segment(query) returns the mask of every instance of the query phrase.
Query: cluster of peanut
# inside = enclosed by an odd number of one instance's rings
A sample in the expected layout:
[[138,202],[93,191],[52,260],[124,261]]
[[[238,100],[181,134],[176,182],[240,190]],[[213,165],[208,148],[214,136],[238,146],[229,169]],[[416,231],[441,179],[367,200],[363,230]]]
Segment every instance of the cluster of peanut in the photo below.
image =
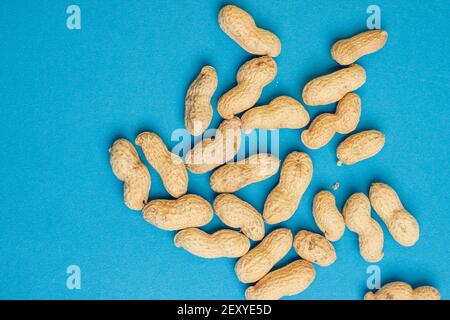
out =
[[[278,228],[265,236],[265,224],[276,224],[289,220],[296,211],[313,175],[313,164],[309,155],[303,152],[293,151],[285,158],[281,166],[279,182],[267,196],[262,214],[247,202],[232,194],[246,186],[266,179],[276,174],[280,167],[280,160],[271,154],[260,153],[237,162],[227,163],[235,157],[240,147],[242,130],[247,133],[254,129],[301,129],[310,122],[309,114],[299,101],[287,96],[276,97],[268,105],[255,107],[264,87],[274,80],[278,65],[273,58],[281,53],[281,42],[273,33],[257,27],[254,20],[247,12],[233,5],[228,5],[221,9],[218,19],[221,29],[248,52],[259,56],[244,63],[237,72],[236,85],[218,100],[217,110],[223,120],[213,137],[201,141],[187,153],[184,160],[171,152],[157,134],[149,132],[140,133],[134,142],[142,148],[146,159],[160,176],[165,188],[174,200],[148,200],[151,181],[148,169],[141,161],[132,143],[124,139],[116,140],[110,150],[110,160],[114,173],[124,184],[125,205],[134,210],[142,210],[143,218],[156,227],[177,232],[174,239],[175,245],[203,258],[239,258],[235,266],[236,275],[241,282],[254,284],[246,290],[246,299],[275,299],[300,293],[313,282],[316,272],[313,264],[324,267],[333,264],[337,258],[333,243],[342,237],[346,227],[358,234],[361,255],[367,262],[376,262],[383,258],[383,232],[380,226],[371,216],[371,205],[383,221],[396,241],[405,246],[411,246],[419,239],[419,227],[415,218],[405,210],[396,193],[390,186],[382,183],[372,184],[368,197],[362,193],[353,194],[346,202],[341,215],[337,207],[334,195],[325,189],[314,197],[312,212],[317,225],[324,235],[302,230],[294,236],[288,228]],[[336,133],[347,134],[355,130],[361,116],[361,99],[354,91],[366,82],[366,71],[354,62],[361,57],[381,49],[387,40],[387,32],[376,30],[361,33],[351,38],[339,41],[332,46],[332,56],[340,65],[351,65],[336,72],[319,77],[306,84],[302,96],[306,105],[315,106],[338,102],[336,112],[319,115],[301,135],[302,142],[310,149],[317,149],[326,145]],[[209,126],[213,115],[211,100],[219,83],[216,71],[212,66],[204,66],[189,88],[185,100],[185,127],[193,137],[202,135]],[[349,136],[337,147],[338,164],[353,164],[376,155],[384,147],[384,136],[380,131],[368,130]],[[377,294],[368,293],[365,299],[400,298],[440,298],[436,289],[414,290],[406,284],[397,284],[381,289]],[[211,189],[218,193],[213,205],[198,195],[188,194],[188,170],[199,175],[214,170],[210,178]],[[226,226],[240,230],[225,229],[209,234],[198,228],[211,222],[214,212]],[[293,247],[300,258],[284,267],[270,271]],[[250,240],[261,242],[251,249]],[[389,295],[389,290],[395,290],[394,295]],[[240,118],[235,115],[245,112]]]

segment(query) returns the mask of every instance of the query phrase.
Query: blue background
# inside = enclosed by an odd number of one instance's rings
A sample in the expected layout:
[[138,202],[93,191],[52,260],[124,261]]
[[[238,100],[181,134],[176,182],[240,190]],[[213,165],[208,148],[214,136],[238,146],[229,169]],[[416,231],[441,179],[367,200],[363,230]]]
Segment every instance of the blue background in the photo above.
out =
[[[0,163],[0,298],[114,299],[119,298],[156,299],[242,299],[246,287],[234,276],[234,259],[204,260],[173,246],[173,233],[157,229],[144,221],[139,213],[128,210],[122,203],[122,184],[113,175],[109,165],[108,148],[117,137],[132,139],[143,130],[154,130],[172,147],[177,143],[170,141],[172,130],[183,127],[184,96],[188,86],[203,65],[211,64],[218,70],[219,84],[213,103],[234,84],[236,69],[251,57],[224,34],[217,25],[217,12],[227,1],[126,1],[122,0],[32,1],[0,1],[0,75],[0,131],[2,136]],[[384,181],[396,189],[406,207],[420,222],[422,239],[412,248],[400,247],[385,230],[385,257],[379,264],[383,283],[401,279],[415,286],[429,284],[439,288],[443,298],[449,299],[449,191],[449,53],[450,1],[326,1],[310,0],[298,1],[233,1],[249,11],[260,25],[276,33],[282,39],[283,51],[277,59],[278,73],[276,80],[265,89],[258,104],[266,103],[282,93],[301,100],[301,88],[313,77],[336,70],[337,66],[330,56],[329,49],[334,41],[366,29],[366,9],[372,3],[381,7],[382,27],[389,32],[389,40],[384,50],[359,60],[367,71],[368,81],[358,92],[363,102],[361,121],[357,130],[376,128],[386,134],[386,147],[376,157],[353,166],[340,168],[336,166],[335,148],[344,137],[338,134],[323,150],[309,151],[301,143],[298,130],[281,130],[280,158],[296,149],[311,154],[315,168],[313,180],[294,217],[283,225],[296,232],[304,228],[318,232],[311,215],[312,196],[339,181],[342,187],[335,192],[339,208],[352,192],[367,192],[372,181]],[[342,240],[335,243],[338,260],[329,268],[317,267],[317,278],[308,290],[292,298],[309,299],[360,299],[366,291],[367,264],[359,255],[356,235],[347,230]],[[237,194],[261,211],[266,196],[278,180],[278,176],[240,190]],[[209,187],[209,175],[190,175],[189,192],[200,194],[212,202],[214,194]],[[82,13],[82,30],[66,29],[66,8],[71,4],[80,5]],[[81,290],[67,290],[66,269],[71,263],[81,267]],[[152,182],[151,198],[168,197],[155,171],[151,168]],[[308,108],[311,116],[334,110],[335,105]],[[218,230],[221,226],[216,216],[207,231]],[[293,249],[279,266],[296,258]],[[216,113],[211,126],[216,127],[221,119]]]

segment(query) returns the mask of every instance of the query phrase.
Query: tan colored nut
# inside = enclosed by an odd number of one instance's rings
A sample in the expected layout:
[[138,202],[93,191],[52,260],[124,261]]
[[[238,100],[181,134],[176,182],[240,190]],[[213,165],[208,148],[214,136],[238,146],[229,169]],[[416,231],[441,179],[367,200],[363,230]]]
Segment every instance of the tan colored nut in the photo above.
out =
[[265,232],[264,222],[260,213],[251,205],[232,194],[220,194],[215,198],[214,205],[214,209],[217,215],[223,223],[232,228],[240,228],[242,233],[252,240],[257,241],[261,240],[264,236]]
[[201,69],[200,73],[190,86],[187,92],[185,100],[185,126],[189,133],[194,136],[201,135],[209,126],[213,115],[213,111],[211,103],[211,99],[218,85],[218,79],[216,71],[212,66],[206,66]]
[[175,200],[152,200],[145,206],[142,213],[145,220],[150,223],[161,229],[170,231],[183,229],[191,227],[198,227],[203,226],[209,223],[213,216],[213,211],[211,206],[208,201],[197,195],[191,194],[187,194]]
[[305,103],[312,106],[325,105],[339,101],[348,93],[356,90],[364,84],[366,80],[366,72],[359,64],[354,64],[346,68],[341,69],[328,75],[321,76],[312,80],[306,84],[303,90],[302,96]]
[[237,153],[241,143],[241,122],[239,118],[236,117],[229,120],[224,120],[217,129],[214,137],[205,139],[200,142],[192,149],[187,152],[185,159],[188,169],[192,172],[198,174],[205,173],[233,159]]
[[370,195],[370,201],[375,211],[386,225],[393,238],[400,244],[407,247],[412,246],[419,240],[419,225],[417,221],[403,206],[395,190],[386,184],[382,183],[373,183],[370,188],[369,197]]
[[363,56],[373,53],[383,48],[387,40],[388,36],[387,32],[382,30],[372,30],[370,31],[362,32],[350,38],[337,41],[333,46],[331,50],[331,55],[336,62],[342,65],[349,65],[353,63]]
[[197,228],[187,228],[177,233],[174,239],[175,246],[183,248],[194,255],[205,258],[220,258],[224,257],[235,258],[240,257],[246,253],[247,253],[250,247],[250,242],[248,238],[242,234],[236,231],[224,229],[216,232],[211,235]]
[[127,207],[133,210],[141,210],[148,201],[148,195],[151,184],[151,180],[149,172],[146,166],[140,161],[139,156],[134,146],[128,140],[122,139],[117,139],[109,150],[110,156],[110,162],[113,172],[119,180],[124,181],[124,201]]
[[296,100],[287,96],[280,96],[273,100],[267,105],[255,107],[245,112],[241,118],[243,129],[245,133],[249,133],[256,128],[270,130],[284,128],[295,129],[302,128],[307,125],[310,119],[308,113],[302,105]]
[[293,237],[291,231],[285,228],[281,228],[273,231],[269,234],[254,248],[239,259],[235,266],[235,271],[240,281],[244,283],[252,283],[257,281],[266,275],[273,267],[279,261],[288,253],[292,246]]
[[256,154],[243,160],[233,163],[227,164],[217,169],[210,177],[210,185],[213,190],[218,193],[232,193],[250,184],[265,180],[278,172],[280,162],[278,158],[270,154]]
[[368,262],[374,263],[380,261],[384,256],[383,251],[384,237],[382,229],[378,223],[371,216],[371,209],[370,202],[366,195],[362,193],[355,193],[348,198],[343,209],[343,213],[346,224],[350,230],[358,234],[359,238],[359,247],[361,256]]
[[257,27],[254,20],[250,14],[238,7],[233,5],[227,5],[220,10],[218,18],[219,24],[222,30],[247,52],[257,55],[269,55],[273,57],[278,56],[281,50],[281,43],[277,36],[266,30]]
[[351,165],[374,156],[380,152],[384,146],[385,142],[384,134],[378,131],[374,130],[370,130],[364,131],[352,135],[348,137],[338,145],[336,153],[338,160],[338,166],[341,166],[342,164]]
[[241,66],[237,73],[237,85],[226,93],[219,99],[217,108],[220,115],[226,119],[231,119],[235,115],[248,109],[255,105],[261,95],[263,88],[275,78],[277,71],[277,66],[275,61],[269,56],[262,56],[264,57],[255,58],[250,60]]
[[314,267],[310,262],[303,260],[297,260],[281,268],[271,272],[258,281],[256,285],[249,287],[246,291],[246,296],[247,300],[278,300],[285,296],[292,296],[300,293],[307,289],[313,281],[316,273]]
[[438,290],[433,287],[429,286],[424,286],[414,289],[408,284],[403,282],[397,281],[399,282],[392,282],[384,286],[375,293],[371,292],[366,293],[364,297],[365,300],[440,300],[440,294]]
[[298,152],[292,152],[285,159],[281,170],[279,183],[275,187],[270,193],[267,198],[264,205],[263,216],[267,224],[276,224],[290,219],[297,209],[304,193],[309,185],[312,178],[313,170],[313,165],[311,159],[306,153]]
[[336,259],[336,254],[335,250],[333,246],[326,238],[319,234],[313,233],[305,230],[301,230],[303,231],[298,232],[294,239],[294,248],[298,255],[302,258],[323,267],[328,266],[334,263]]
[[323,190],[316,194],[313,201],[313,215],[316,223],[319,228],[324,234],[326,238],[330,241],[336,241],[340,239],[344,233],[345,229],[345,223],[343,218],[341,214],[336,206],[336,200],[334,195],[330,191]]
[[302,142],[310,149],[318,149],[326,145],[333,137],[337,133],[346,134],[356,129],[357,125],[358,125],[361,113],[361,99],[356,93],[347,93],[339,102],[335,114],[325,113],[320,115],[315,118],[307,130],[304,130],[301,135]]
[[135,143],[141,147],[147,160],[150,164],[158,173],[161,177],[164,186],[170,195],[176,198],[181,196],[187,192],[188,184],[188,174],[185,165],[180,157],[170,152],[160,137],[154,133],[148,132],[143,132],[137,136]]

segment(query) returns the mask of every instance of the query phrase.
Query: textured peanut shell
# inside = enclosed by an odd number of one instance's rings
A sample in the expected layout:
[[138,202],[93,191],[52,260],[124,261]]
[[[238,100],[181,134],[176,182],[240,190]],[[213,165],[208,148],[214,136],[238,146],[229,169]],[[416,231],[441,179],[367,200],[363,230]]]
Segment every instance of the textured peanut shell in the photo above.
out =
[[328,266],[334,263],[336,259],[336,254],[335,250],[333,246],[326,238],[321,235],[304,230],[298,232],[294,239],[294,248],[298,255],[302,258],[306,260],[316,264],[324,267]]
[[313,200],[313,215],[316,223],[318,227],[324,234],[326,238],[330,241],[335,241],[339,240],[342,236],[345,230],[345,223],[343,218],[341,214],[336,206],[336,200],[334,195],[330,191],[323,190],[316,194]]
[[250,247],[250,242],[248,238],[239,232],[231,230],[221,230],[216,232],[211,235],[197,228],[187,228],[177,233],[174,239],[175,246],[180,247],[197,256],[205,258],[223,258],[221,257],[235,258],[240,257],[246,253],[247,253]]
[[278,300],[285,296],[292,296],[300,293],[307,289],[313,281],[316,273],[314,267],[310,262],[299,259],[281,268],[271,272],[258,281],[256,285],[249,287],[246,291],[246,300]]
[[243,129],[245,133],[249,133],[256,128],[269,130],[285,128],[294,129],[302,128],[307,125],[310,119],[308,112],[305,109],[297,100],[287,96],[280,96],[273,100],[267,105],[255,107],[245,112],[241,118]]
[[239,259],[235,266],[235,271],[239,280],[244,283],[252,283],[257,281],[263,277],[272,269],[274,265],[282,259],[288,252],[291,249],[293,237],[291,231],[285,228],[281,228],[273,231],[269,234],[254,248]]
[[113,172],[119,180],[124,181],[124,202],[129,209],[136,210],[141,210],[148,201],[148,195],[151,184],[151,180],[149,172],[146,166],[140,161],[139,156],[134,146],[128,140],[122,139],[118,139],[113,144],[109,150],[110,156],[110,162]]
[[220,194],[215,198],[214,205],[214,209],[217,215],[223,223],[232,228],[240,228],[242,233],[252,240],[257,241],[261,240],[264,236],[265,232],[264,222],[260,213],[251,205],[232,194]]
[[370,130],[364,131],[352,135],[348,137],[338,145],[336,152],[338,160],[338,166],[341,166],[342,164],[351,165],[374,156],[381,151],[384,146],[385,142],[384,134],[378,131],[374,130]]
[[183,195],[187,192],[188,184],[188,174],[185,165],[180,157],[170,152],[160,137],[154,133],[148,132],[143,132],[137,136],[135,143],[141,147],[146,158],[150,164],[158,173],[161,177],[164,186],[170,195],[177,198]]
[[269,55],[273,57],[278,56],[281,50],[281,43],[277,36],[271,32],[257,27],[254,20],[250,14],[238,7],[233,5],[227,5],[220,10],[218,17],[218,21],[221,29],[241,47],[248,52],[257,55]]
[[145,206],[142,213],[145,220],[150,223],[161,229],[170,231],[183,229],[191,227],[198,227],[203,226],[209,223],[213,216],[213,211],[211,206],[208,201],[197,195],[191,194],[187,194],[175,200],[152,200]]
[[354,64],[346,68],[343,68],[333,73],[321,76],[312,80],[306,84],[303,90],[302,96],[305,103],[312,106],[325,105],[339,101],[348,93],[356,90],[364,84],[366,80],[366,72],[360,65]]
[[339,102],[335,114],[325,113],[318,116],[314,119],[308,129],[303,131],[301,135],[301,138],[304,145],[311,149],[318,149],[326,145],[333,137],[337,133],[346,134],[356,129],[360,119],[361,111],[361,99],[356,93],[347,93]]
[[263,213],[264,220],[269,224],[276,224],[290,219],[297,209],[304,193],[309,185],[312,178],[313,170],[313,165],[311,159],[306,153],[298,152],[292,152],[285,159],[281,170],[279,183],[275,187],[270,193],[265,201]]
[[277,71],[277,66],[275,61],[269,56],[264,56],[249,60],[241,66],[237,73],[237,85],[226,93],[219,99],[217,108],[220,115],[226,119],[231,119],[235,115],[248,109],[255,105],[261,95],[263,88],[275,78]]
[[204,66],[201,70],[197,78],[193,81],[188,89],[185,99],[185,126],[189,133],[194,136],[201,135],[209,126],[213,115],[213,111],[211,103],[211,99],[218,85],[218,79],[216,71],[212,66]]
[[238,162],[227,164],[214,171],[210,178],[210,185],[213,190],[218,193],[233,193],[250,184],[265,180],[278,172],[280,162],[278,158],[270,154],[256,154]]
[[224,120],[217,129],[214,137],[204,139],[187,152],[185,159],[186,164],[189,170],[194,173],[199,174],[205,173],[231,160],[237,153],[241,143],[241,122],[239,118],[236,117],[229,120]]
[[440,294],[438,290],[433,287],[429,286],[422,286],[414,289],[408,284],[403,282],[397,281],[399,282],[392,282],[385,285],[375,293],[371,292],[366,293],[364,297],[365,300],[440,300]]
[[382,229],[376,220],[371,217],[371,207],[370,202],[366,195],[362,193],[355,193],[348,198],[343,209],[343,213],[346,225],[351,231],[358,234],[360,254],[366,261],[372,263],[380,261],[384,256],[383,251],[384,237]]
[[386,184],[382,183],[373,183],[370,188],[369,197],[370,195],[370,201],[375,211],[386,225],[393,238],[400,244],[407,247],[412,246],[419,240],[419,225],[417,221],[403,206],[395,190]]
[[331,54],[334,60],[341,65],[349,65],[353,63],[363,56],[373,53],[383,48],[387,40],[388,36],[387,32],[382,30],[372,30],[370,31],[362,32],[350,38],[337,41],[332,47]]

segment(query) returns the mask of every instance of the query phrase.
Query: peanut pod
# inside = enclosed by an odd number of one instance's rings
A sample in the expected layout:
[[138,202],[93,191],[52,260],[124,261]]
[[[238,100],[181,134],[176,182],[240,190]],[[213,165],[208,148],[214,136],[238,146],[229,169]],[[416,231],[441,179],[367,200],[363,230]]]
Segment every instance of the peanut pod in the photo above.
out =
[[263,213],[264,220],[269,224],[276,224],[290,219],[297,209],[304,193],[309,185],[312,178],[313,170],[313,165],[311,159],[306,153],[298,152],[292,152],[285,159],[281,170],[279,183],[275,187],[270,193],[265,201]]
[[296,100],[287,96],[281,96],[274,99],[267,105],[255,107],[245,112],[241,118],[243,129],[245,133],[250,133],[254,128],[270,130],[284,128],[295,129],[302,128],[307,125],[310,119],[308,113],[302,105]]
[[213,190],[218,193],[232,193],[250,184],[264,180],[274,175],[278,171],[280,160],[271,154],[256,154],[238,162],[227,164],[217,169],[210,177],[210,185]]
[[141,210],[148,201],[148,195],[151,184],[151,178],[147,167],[142,163],[134,146],[128,140],[122,139],[117,139],[109,150],[110,156],[110,162],[113,172],[118,179],[124,182],[124,202],[129,209],[136,210]]
[[232,228],[240,228],[242,233],[252,240],[257,241],[261,240],[264,236],[265,231],[264,222],[260,213],[252,206],[248,203],[240,199],[236,196],[232,194],[219,194],[214,201],[214,209],[217,215],[223,223]]
[[372,183],[369,193],[370,201],[375,211],[386,225],[393,238],[400,244],[407,247],[412,246],[419,240],[419,225],[417,221],[403,206],[395,190],[386,184],[382,183]]
[[300,293],[307,289],[313,281],[316,273],[314,267],[310,262],[303,260],[297,260],[281,268],[269,273],[256,283],[256,285],[249,287],[246,291],[246,296],[247,300],[277,300],[285,296],[292,296]]
[[373,53],[383,48],[387,40],[388,36],[387,32],[382,30],[372,30],[370,31],[362,32],[350,38],[337,41],[332,47],[331,52],[332,58],[338,63],[342,65],[349,65],[353,63],[363,56]]
[[187,192],[188,184],[188,174],[185,165],[180,157],[170,152],[160,137],[154,133],[150,132],[143,132],[136,137],[135,143],[141,147],[146,158],[150,164],[158,173],[161,177],[164,186],[170,195],[177,198],[183,195]]
[[175,246],[180,247],[197,256],[205,258],[219,258],[226,257],[233,258],[240,257],[246,253],[247,253],[250,247],[250,242],[248,238],[242,234],[236,231],[224,229],[216,232],[211,235],[197,228],[188,228],[178,232],[174,239]]
[[343,217],[336,206],[336,200],[334,195],[330,191],[323,190],[316,194],[313,200],[313,215],[316,223],[318,227],[324,234],[326,238],[330,241],[335,241],[339,240],[342,236],[345,230],[345,223]]
[[326,145],[333,137],[335,133],[346,134],[356,129],[357,125],[358,125],[361,113],[361,99],[356,93],[347,93],[339,102],[335,114],[325,113],[318,116],[314,119],[308,129],[302,132],[301,137],[302,142],[310,149],[318,149]]
[[244,283],[252,283],[257,281],[267,274],[273,267],[279,261],[288,253],[292,246],[292,234],[289,229],[281,228],[271,232],[254,248],[239,259],[235,266],[235,271],[239,280]]
[[328,266],[334,263],[336,259],[336,254],[335,250],[333,246],[326,238],[321,235],[311,232],[303,230],[296,234],[294,241],[294,248],[298,255],[302,258],[323,267]]
[[382,229],[376,220],[371,217],[371,209],[370,202],[366,195],[362,193],[355,193],[348,198],[343,209],[343,213],[346,225],[351,231],[358,234],[360,254],[366,261],[372,263],[380,261],[384,256],[383,251],[384,237]]
[[352,135],[348,137],[338,145],[336,152],[338,160],[338,166],[341,166],[343,164],[351,165],[364,160],[370,158],[374,156],[381,151],[384,146],[385,142],[384,134],[378,131],[374,130],[370,130],[364,131]]
[[227,92],[219,99],[217,108],[220,115],[226,119],[231,119],[235,115],[248,109],[255,105],[261,95],[263,88],[275,78],[277,71],[277,66],[275,61],[269,56],[264,56],[249,60],[239,68],[236,78],[237,84],[236,86]]
[[435,288],[430,286],[422,286],[414,289],[408,284],[403,282],[397,281],[385,285],[375,293],[369,292],[364,296],[364,300],[440,300],[440,295],[439,291]]
[[281,43],[277,36],[266,30],[257,27],[254,20],[250,14],[238,7],[233,5],[227,5],[220,10],[218,18],[219,24],[222,30],[240,46],[250,53],[257,55],[269,55],[273,57],[278,56],[281,50]]
[[191,172],[198,174],[205,173],[231,160],[237,153],[241,143],[241,122],[239,118],[236,117],[229,120],[224,120],[217,129],[214,137],[204,139],[187,152],[185,159],[186,165]]
[[217,87],[218,81],[216,70],[210,66],[206,66],[201,69],[199,74],[189,87],[185,99],[185,126],[189,133],[194,136],[201,135],[209,126],[212,119],[213,111],[211,103],[211,99]]
[[142,213],[145,220],[150,223],[161,229],[170,231],[183,229],[191,227],[198,227],[203,226],[209,223],[213,216],[213,211],[211,206],[208,201],[197,195],[191,194],[187,194],[175,200],[152,200],[145,206]]
[[364,84],[366,80],[366,72],[360,65],[354,64],[350,66],[339,70],[330,74],[324,75],[314,79],[307,83],[304,88],[302,93],[303,101],[308,105],[312,106],[325,105],[339,101],[348,93],[356,90]]

